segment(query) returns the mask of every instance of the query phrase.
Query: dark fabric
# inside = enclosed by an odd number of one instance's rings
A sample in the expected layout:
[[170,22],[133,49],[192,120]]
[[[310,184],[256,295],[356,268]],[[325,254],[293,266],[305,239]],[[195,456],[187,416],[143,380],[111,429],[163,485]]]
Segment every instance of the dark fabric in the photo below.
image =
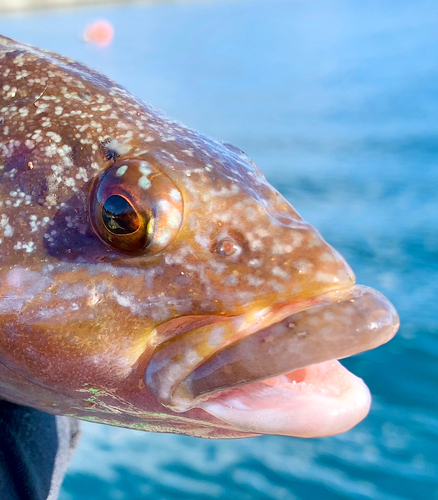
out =
[[20,406],[0,399],[0,500],[46,500],[49,493],[58,445],[58,437],[55,417],[31,408]]

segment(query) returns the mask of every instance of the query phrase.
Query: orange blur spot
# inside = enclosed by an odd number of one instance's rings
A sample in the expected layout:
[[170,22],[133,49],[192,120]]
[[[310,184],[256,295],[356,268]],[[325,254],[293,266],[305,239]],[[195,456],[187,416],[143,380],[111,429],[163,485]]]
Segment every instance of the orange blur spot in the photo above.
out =
[[111,43],[114,36],[114,27],[109,21],[105,20],[97,20],[91,24],[86,26],[83,33],[83,38],[87,43],[91,43],[102,46],[107,46]]

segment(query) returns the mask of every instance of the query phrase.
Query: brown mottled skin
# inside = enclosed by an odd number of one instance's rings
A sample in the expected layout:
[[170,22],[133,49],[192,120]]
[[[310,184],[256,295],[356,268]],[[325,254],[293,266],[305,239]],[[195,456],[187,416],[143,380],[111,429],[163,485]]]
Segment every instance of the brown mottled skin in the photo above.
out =
[[[326,292],[351,286],[355,278],[347,264],[293,208],[270,186],[254,163],[239,149],[201,135],[164,116],[104,76],[70,59],[0,37],[0,396],[50,412],[123,426],[207,437],[242,437],[250,435],[196,408],[179,414],[162,405],[144,385],[144,373],[157,345],[191,329],[287,302],[299,303]],[[107,196],[114,190],[129,195],[145,226],[150,219],[146,245],[140,246],[133,236],[114,237],[102,234],[101,207],[96,199],[98,181],[105,183]],[[173,211],[158,203],[164,199]],[[102,182],[103,173],[113,169]]]

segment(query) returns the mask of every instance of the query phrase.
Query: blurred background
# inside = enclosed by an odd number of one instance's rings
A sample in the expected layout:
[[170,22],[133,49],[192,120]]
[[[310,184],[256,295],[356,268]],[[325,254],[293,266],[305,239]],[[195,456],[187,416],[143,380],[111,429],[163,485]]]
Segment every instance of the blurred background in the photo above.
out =
[[[303,440],[273,436],[243,440],[211,441],[172,435],[157,435],[84,423],[82,439],[63,486],[61,500],[220,499],[283,500],[311,499],[438,500],[438,137],[438,2],[397,0],[359,2],[352,0],[213,0],[159,1],[88,5],[58,0],[63,9],[26,10],[39,4],[51,7],[56,1],[0,0],[0,32],[6,36],[62,53],[98,69],[171,116],[204,133],[240,146],[259,164],[269,181],[345,256],[356,272],[358,282],[378,288],[396,305],[402,321],[400,333],[388,345],[344,361],[348,368],[367,381],[374,398],[370,416],[353,430],[332,438]],[[110,22],[115,32],[110,44],[84,42],[84,29],[100,18]]]

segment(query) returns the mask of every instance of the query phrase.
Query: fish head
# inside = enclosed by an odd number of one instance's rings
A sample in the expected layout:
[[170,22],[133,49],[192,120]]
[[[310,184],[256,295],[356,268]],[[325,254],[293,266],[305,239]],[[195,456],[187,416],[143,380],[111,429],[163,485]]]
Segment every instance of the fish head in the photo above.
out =
[[0,395],[10,400],[51,412],[120,426],[209,437],[242,437],[265,433],[305,436],[327,435],[347,430],[366,415],[370,402],[369,391],[361,381],[342,368],[336,360],[378,346],[395,335],[399,321],[393,306],[376,291],[355,285],[351,268],[266,180],[256,165],[238,148],[203,136],[173,121],[136,98],[104,76],[74,61],[0,37],[0,55],[2,62],[0,109],[1,234],[0,307]]

